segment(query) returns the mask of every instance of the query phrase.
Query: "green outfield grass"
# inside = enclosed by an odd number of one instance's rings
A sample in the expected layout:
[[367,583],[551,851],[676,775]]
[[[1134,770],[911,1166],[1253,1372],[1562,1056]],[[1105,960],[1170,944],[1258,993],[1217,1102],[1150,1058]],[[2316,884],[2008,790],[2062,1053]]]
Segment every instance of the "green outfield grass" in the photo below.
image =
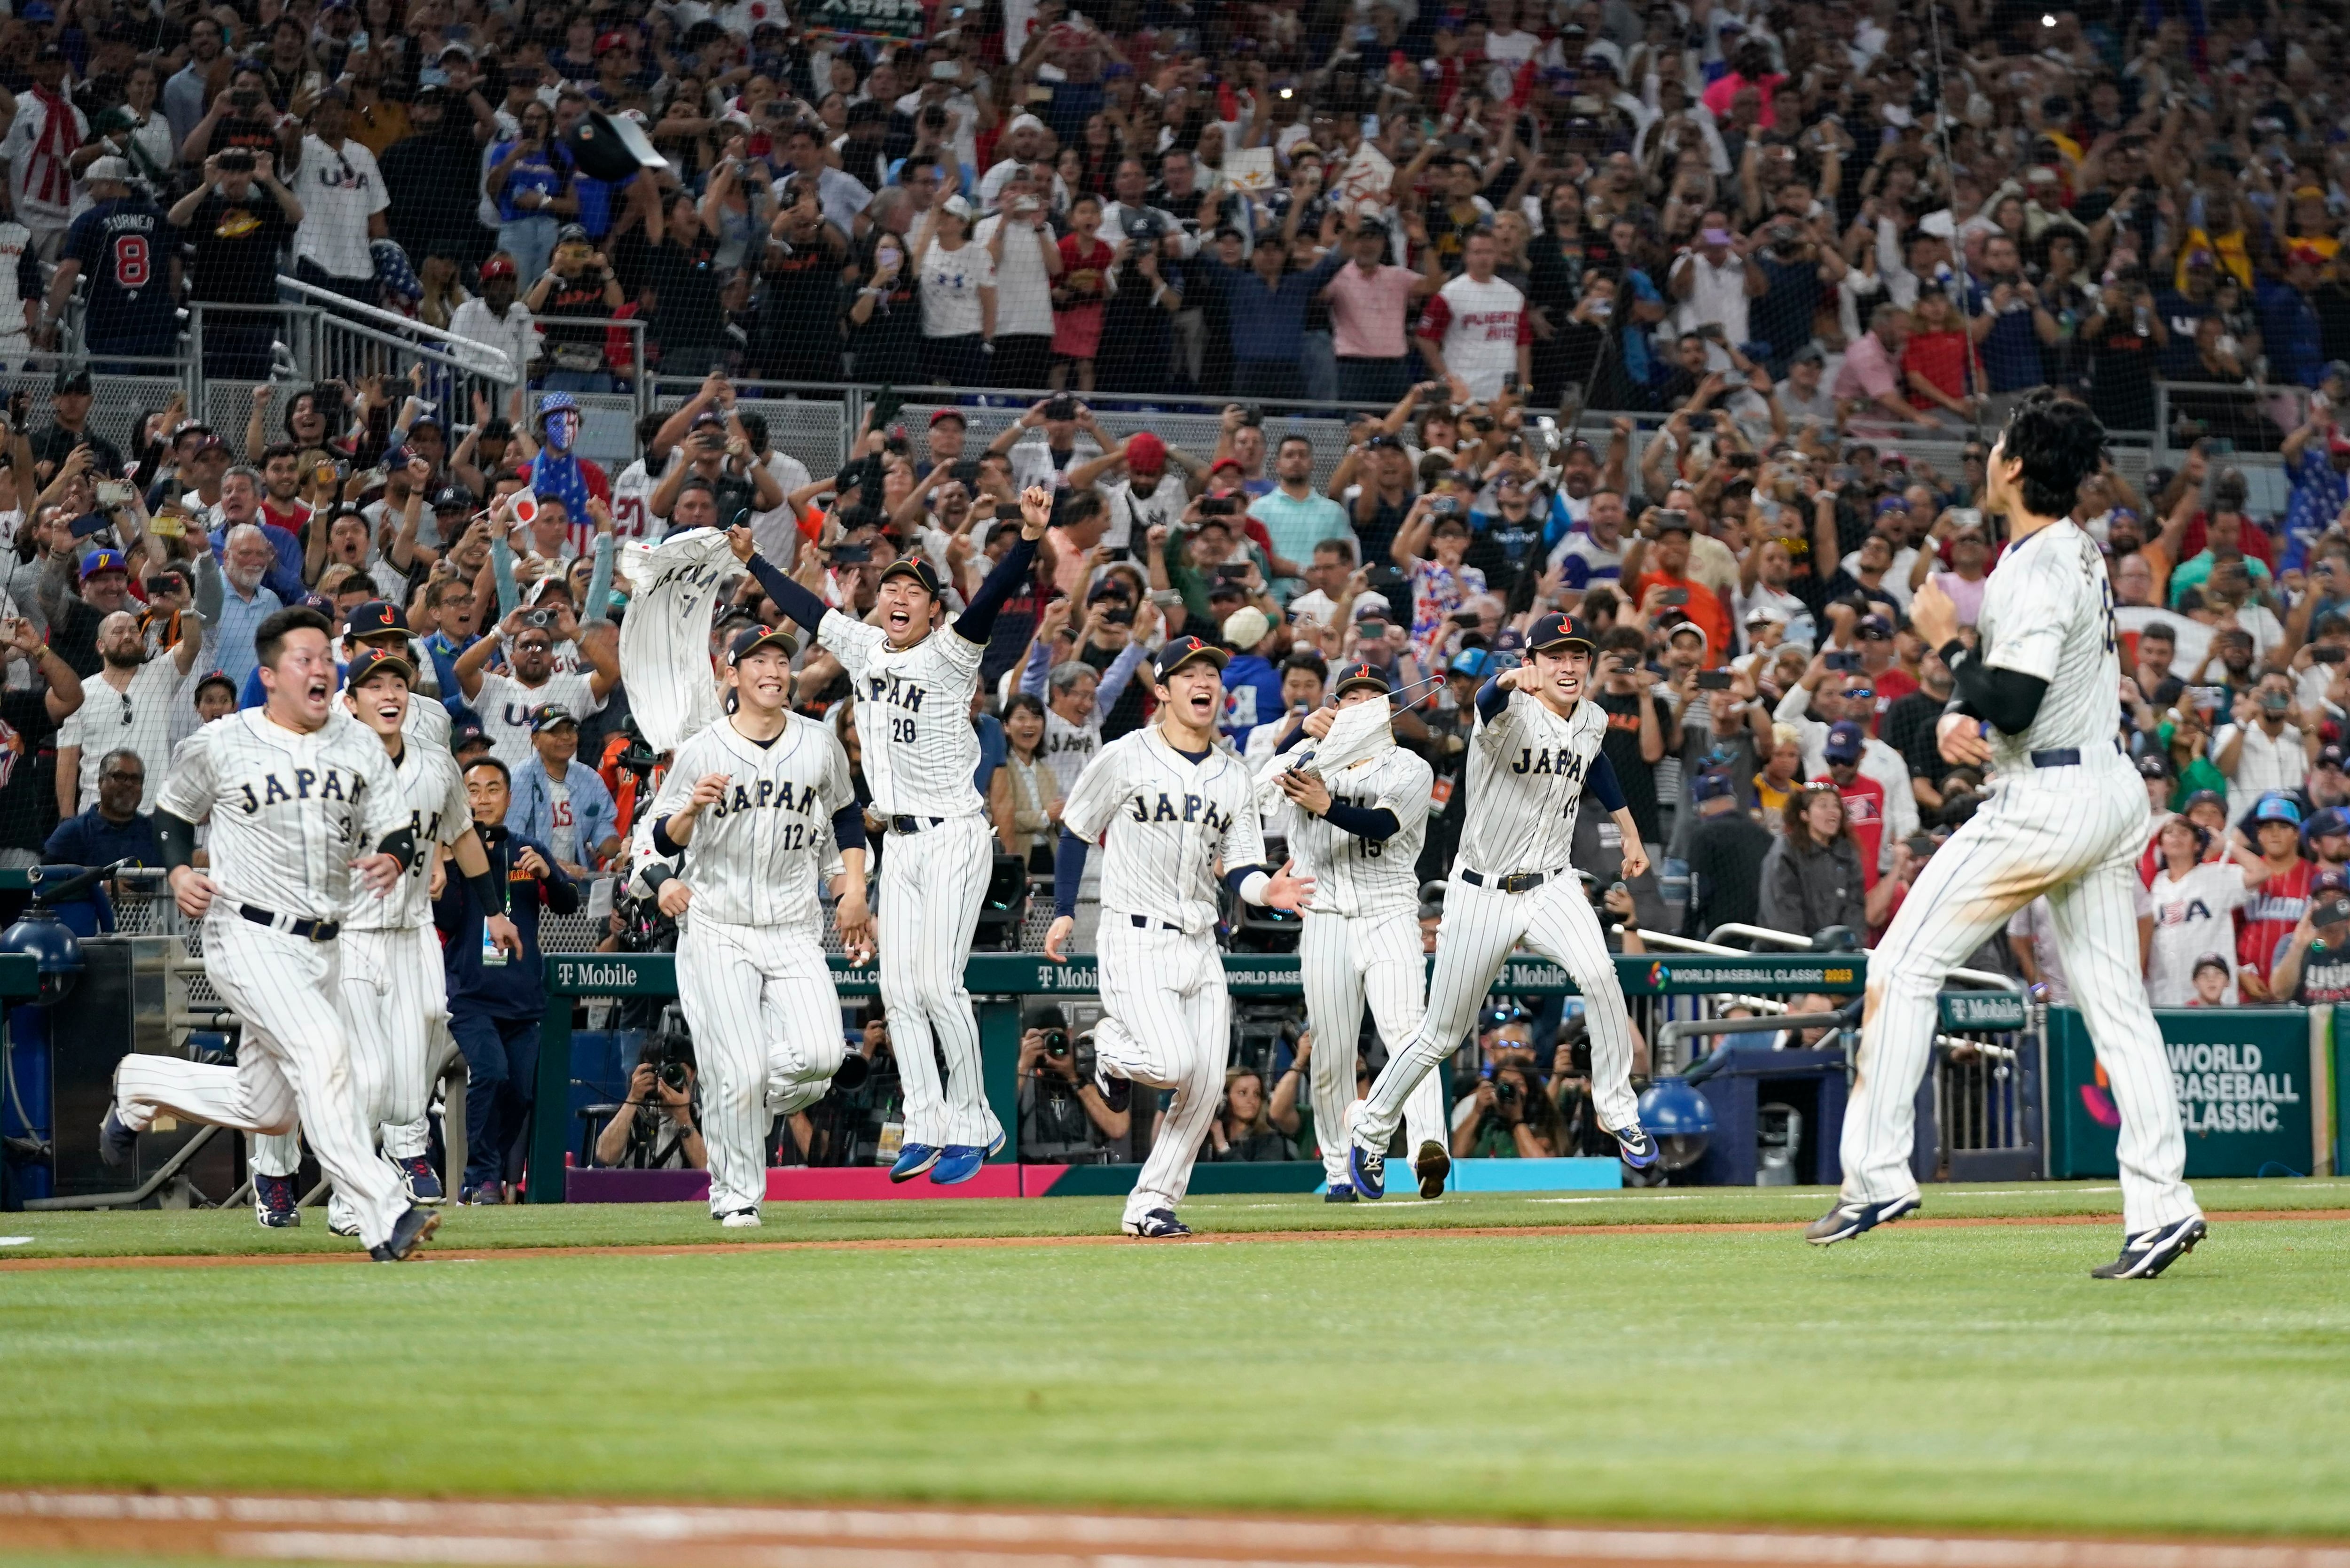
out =
[[[518,1257],[389,1268],[67,1270],[0,1275],[0,1325],[13,1407],[0,1435],[0,1471],[11,1483],[457,1494],[894,1499],[1471,1515],[2350,1534],[2350,1222],[2296,1220],[2220,1227],[2198,1254],[2151,1285],[2106,1285],[2085,1276],[2117,1245],[2118,1225],[1899,1229],[1823,1252],[1785,1231],[1375,1239],[1194,1245]],[[1339,1210],[1293,1198],[1204,1198],[1186,1209],[1201,1231],[1809,1219],[1821,1193],[1719,1191],[1544,1202],[1494,1196]],[[775,1206],[758,1240],[1100,1232],[1115,1222],[1115,1199]],[[342,1248],[317,1225],[265,1237],[244,1214],[0,1215],[0,1232],[36,1238],[0,1256]],[[448,1247],[715,1241],[720,1232],[691,1208],[461,1210],[442,1232]],[[2112,1188],[1931,1189],[1929,1214],[2110,1213]],[[2350,1183],[2204,1183],[2210,1209],[2350,1208]]]

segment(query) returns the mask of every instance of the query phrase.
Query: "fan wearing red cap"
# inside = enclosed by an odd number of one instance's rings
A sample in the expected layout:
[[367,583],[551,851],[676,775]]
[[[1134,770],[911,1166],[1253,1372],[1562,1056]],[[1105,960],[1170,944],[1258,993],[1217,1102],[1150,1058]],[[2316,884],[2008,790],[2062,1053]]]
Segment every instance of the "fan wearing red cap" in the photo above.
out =
[[1103,856],[1097,954],[1103,1017],[1094,1031],[1097,1085],[1114,1116],[1129,1116],[1133,1085],[1175,1092],[1166,1120],[1127,1200],[1121,1227],[1128,1235],[1163,1240],[1190,1234],[1175,1210],[1187,1190],[1194,1157],[1221,1103],[1232,1008],[1215,934],[1220,918],[1217,875],[1248,905],[1295,912],[1307,906],[1315,885],[1287,865],[1269,873],[1253,778],[1245,763],[1216,744],[1223,707],[1224,649],[1193,635],[1169,639],[1154,659],[1157,722],[1106,746],[1067,794],[1055,864],[1055,916],[1045,941],[1047,957],[1065,962],[1087,856],[1097,844]]
[[1467,821],[1446,893],[1445,910],[1421,1027],[1388,1061],[1353,1124],[1349,1158],[1353,1184],[1362,1198],[1378,1198],[1385,1190],[1385,1155],[1410,1092],[1461,1040],[1510,952],[1522,944],[1567,970],[1584,998],[1592,1061],[1591,1088],[1599,1120],[1616,1137],[1625,1162],[1638,1169],[1656,1164],[1659,1146],[1641,1127],[1630,1080],[1634,1041],[1627,1007],[1598,920],[1571,863],[1577,806],[1586,793],[1609,814],[1622,836],[1621,877],[1629,882],[1649,866],[1638,826],[1603,750],[1609,717],[1591,696],[1594,643],[1586,628],[1563,615],[1538,619],[1525,639],[1531,660],[1490,678],[1477,694],[1468,766],[1469,797],[1479,805]]
[[[1033,486],[1021,498],[1022,535],[988,574],[960,616],[947,619],[942,585],[923,558],[907,556],[884,573],[877,590],[878,627],[836,610],[759,555],[748,527],[731,530],[732,546],[772,600],[839,661],[854,685],[855,718],[874,812],[887,820],[894,842],[881,860],[879,908],[881,990],[905,1083],[904,1143],[890,1177],[900,1182],[926,1174],[939,1186],[969,1181],[1005,1138],[986,1097],[977,1023],[962,978],[983,899],[993,875],[994,838],[975,783],[981,750],[969,713],[996,618],[1010,593],[1032,578],[1036,545],[1053,519],[1052,492]],[[933,1051],[943,1051],[948,1071],[941,1085]]]
[[[1337,670],[1332,683],[1336,705],[1311,712],[1282,749],[1295,761],[1277,779],[1295,815],[1286,838],[1303,873],[1316,884],[1313,905],[1305,914],[1299,947],[1307,1012],[1316,1046],[1309,1064],[1315,1127],[1331,1129],[1320,1138],[1329,1202],[1355,1201],[1343,1131],[1355,1096],[1357,1040],[1367,998],[1382,1041],[1399,1042],[1415,1036],[1423,1018],[1424,961],[1419,922],[1418,871],[1434,783],[1430,764],[1396,744],[1388,722],[1390,676],[1379,666],[1359,663]],[[1440,1198],[1451,1164],[1440,1087],[1432,1073],[1420,1078],[1405,1103],[1405,1127],[1422,1199]],[[1329,745],[1342,712],[1376,708],[1378,720],[1367,741],[1358,739],[1362,713]]]
[[[1139,556],[1152,526],[1172,526],[1180,519],[1190,498],[1184,476],[1170,466],[1167,443],[1154,432],[1143,431],[1087,462],[1076,464],[1068,471],[1067,483],[1072,491],[1097,485],[1107,503],[1109,521],[1100,543],[1113,549],[1132,548]],[[1109,476],[1123,469],[1123,477],[1113,481]]]

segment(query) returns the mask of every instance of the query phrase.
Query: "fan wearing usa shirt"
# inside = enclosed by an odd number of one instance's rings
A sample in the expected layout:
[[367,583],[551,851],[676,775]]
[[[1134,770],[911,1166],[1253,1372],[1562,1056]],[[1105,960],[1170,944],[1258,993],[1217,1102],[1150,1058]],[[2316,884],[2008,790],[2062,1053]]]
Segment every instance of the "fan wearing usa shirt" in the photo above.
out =
[[1465,250],[1465,270],[1430,298],[1414,332],[1419,349],[1435,379],[1459,376],[1473,400],[1487,401],[1501,394],[1504,379],[1514,372],[1521,385],[1530,383],[1532,331],[1523,292],[1494,275],[1499,246],[1490,230],[1482,229],[1469,236]]

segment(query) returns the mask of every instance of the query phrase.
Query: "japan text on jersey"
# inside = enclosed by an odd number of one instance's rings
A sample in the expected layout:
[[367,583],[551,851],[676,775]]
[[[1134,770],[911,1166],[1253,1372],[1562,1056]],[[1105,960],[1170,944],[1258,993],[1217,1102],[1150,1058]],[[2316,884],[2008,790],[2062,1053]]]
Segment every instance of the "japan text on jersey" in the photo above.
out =
[[1552,775],[1579,784],[1584,777],[1586,762],[1571,746],[1563,745],[1555,747],[1523,746],[1517,749],[1515,759],[1507,763],[1507,772],[1524,776]]
[[[359,774],[328,762],[322,766],[276,766],[230,784],[226,803],[230,808],[253,817],[272,805],[313,801],[344,803],[355,808],[360,805],[369,784]],[[357,823],[355,814],[347,822]]]
[[1188,792],[1179,795],[1164,791],[1141,791],[1129,797],[1126,813],[1134,823],[1196,823],[1220,835],[1232,826],[1232,816],[1219,809],[1214,802]]

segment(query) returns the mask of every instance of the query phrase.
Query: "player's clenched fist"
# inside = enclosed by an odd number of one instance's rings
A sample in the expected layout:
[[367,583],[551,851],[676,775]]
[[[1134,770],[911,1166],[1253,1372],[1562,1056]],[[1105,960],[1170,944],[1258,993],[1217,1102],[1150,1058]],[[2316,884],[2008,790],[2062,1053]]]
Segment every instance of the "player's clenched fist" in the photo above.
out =
[[861,877],[846,874],[837,879],[836,925],[852,965],[860,967],[872,961],[877,945],[873,922]]
[[662,914],[672,919],[681,918],[691,902],[692,891],[689,886],[678,878],[672,877],[662,883],[656,897],[657,905]]
[[1032,541],[1041,539],[1048,528],[1053,513],[1054,493],[1043,485],[1032,485],[1023,492],[1020,502],[1024,523],[1023,536]]
[[1986,764],[1992,759],[1991,748],[1983,735],[1981,722],[1964,713],[1944,714],[1937,724],[1937,748],[1944,759],[1957,765],[1976,766]]
[[182,914],[191,919],[202,919],[206,913],[216,891],[215,886],[207,876],[191,867],[181,867],[173,869],[168,878],[176,904]]

